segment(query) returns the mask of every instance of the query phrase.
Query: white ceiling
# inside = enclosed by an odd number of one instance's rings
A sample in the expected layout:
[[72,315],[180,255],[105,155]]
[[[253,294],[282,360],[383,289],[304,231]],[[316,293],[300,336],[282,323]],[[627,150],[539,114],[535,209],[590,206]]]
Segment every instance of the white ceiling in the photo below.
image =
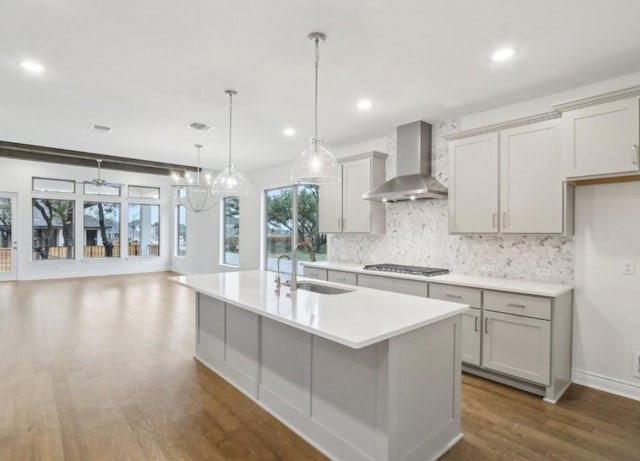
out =
[[[313,92],[313,45],[305,37],[315,29],[327,33],[328,41],[321,46],[320,85],[320,134],[331,147],[392,132],[396,125],[418,119],[441,120],[640,70],[639,0],[439,0],[197,0],[179,1],[157,0],[1,0],[0,13],[0,140],[26,143],[185,164],[195,164],[194,143],[203,143],[203,165],[219,169],[225,162],[228,131],[227,100],[222,90],[231,86],[240,92],[234,103],[234,163],[246,171],[293,159],[305,147],[312,128]],[[506,44],[519,50],[515,60],[497,65],[488,60],[493,50]],[[42,62],[48,71],[44,76],[27,75],[17,64],[26,58]],[[202,134],[184,127],[191,120],[213,123],[217,128]],[[373,108],[365,114],[354,107],[360,97],[372,98]],[[88,132],[91,122],[114,128],[111,135]],[[281,133],[286,124],[296,127],[298,135],[285,139]]]

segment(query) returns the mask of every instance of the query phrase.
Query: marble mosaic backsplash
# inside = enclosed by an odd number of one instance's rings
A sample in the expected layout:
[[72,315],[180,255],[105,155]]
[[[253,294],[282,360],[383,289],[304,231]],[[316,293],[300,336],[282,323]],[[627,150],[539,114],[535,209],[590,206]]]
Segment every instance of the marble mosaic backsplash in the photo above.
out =
[[[448,205],[446,200],[420,200],[391,203],[386,204],[386,232],[382,235],[352,234],[334,234],[328,236],[328,260],[361,264],[378,263],[393,263],[447,268],[453,272],[462,274],[485,275],[507,278],[547,281],[573,284],[574,251],[572,238],[546,235],[448,235]],[[442,136],[458,130],[458,121],[441,122],[433,128],[433,175],[444,184],[448,183],[448,162],[447,143]],[[395,135],[390,135],[387,139],[389,157],[387,161],[386,176],[391,179],[395,174]],[[535,275],[539,268],[550,270],[550,277]],[[494,266],[490,273],[487,266]]]

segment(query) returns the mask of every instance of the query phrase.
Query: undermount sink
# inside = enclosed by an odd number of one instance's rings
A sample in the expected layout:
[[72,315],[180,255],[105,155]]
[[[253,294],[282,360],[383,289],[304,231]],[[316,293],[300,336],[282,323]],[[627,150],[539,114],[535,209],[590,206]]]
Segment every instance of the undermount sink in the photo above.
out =
[[355,290],[344,289],[331,286],[324,285],[311,282],[298,282],[297,287],[299,289],[321,294],[334,295],[348,293]]

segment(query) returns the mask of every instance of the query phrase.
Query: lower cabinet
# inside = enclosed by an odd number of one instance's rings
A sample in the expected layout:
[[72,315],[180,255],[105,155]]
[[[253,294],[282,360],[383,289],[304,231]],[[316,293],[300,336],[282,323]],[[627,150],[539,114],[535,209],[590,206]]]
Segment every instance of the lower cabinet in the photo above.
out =
[[[493,312],[484,310],[482,361],[482,367],[538,383],[546,386],[550,384],[551,354],[551,332],[550,321],[515,315]],[[463,330],[463,339],[467,333]]]
[[462,319],[462,344],[461,348],[462,354],[462,361],[468,363],[478,366],[481,364],[480,358],[481,346],[481,309],[471,309],[464,313]]

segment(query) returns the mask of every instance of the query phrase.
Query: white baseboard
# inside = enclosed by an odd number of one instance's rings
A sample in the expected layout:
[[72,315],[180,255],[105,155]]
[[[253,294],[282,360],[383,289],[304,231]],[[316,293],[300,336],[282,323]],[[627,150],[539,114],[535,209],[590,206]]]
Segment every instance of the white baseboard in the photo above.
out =
[[621,396],[640,401],[640,382],[636,383],[617,379],[601,375],[596,373],[573,369],[572,372],[572,381],[575,383]]

